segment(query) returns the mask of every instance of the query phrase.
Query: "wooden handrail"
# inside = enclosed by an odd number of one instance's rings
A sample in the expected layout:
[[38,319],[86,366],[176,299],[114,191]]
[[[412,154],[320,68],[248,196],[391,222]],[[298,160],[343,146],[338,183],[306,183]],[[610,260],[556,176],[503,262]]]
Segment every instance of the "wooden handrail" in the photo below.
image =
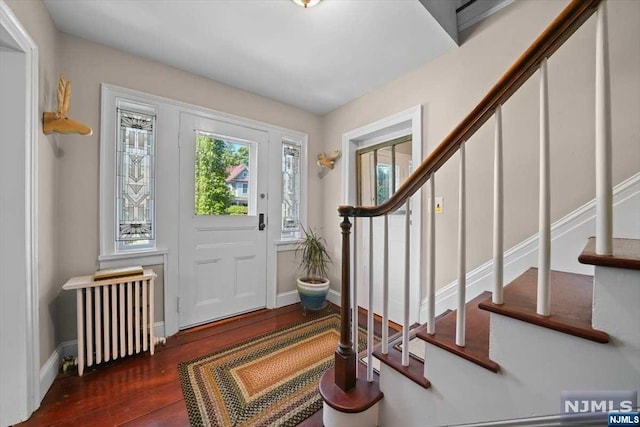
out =
[[596,10],[601,0],[572,0],[568,5],[533,43],[515,62],[477,105],[419,166],[398,189],[388,201],[378,206],[341,206],[337,209],[341,217],[371,217],[384,215],[393,212],[405,203],[407,199],[419,190],[429,178],[435,172],[457,151],[461,143],[466,141],[493,115],[496,108],[506,102],[537,70],[542,60],[551,56]]

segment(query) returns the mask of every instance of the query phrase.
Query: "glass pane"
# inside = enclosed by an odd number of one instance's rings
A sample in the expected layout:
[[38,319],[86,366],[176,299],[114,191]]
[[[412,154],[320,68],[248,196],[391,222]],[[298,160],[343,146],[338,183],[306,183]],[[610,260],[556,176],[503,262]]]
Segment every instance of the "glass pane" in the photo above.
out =
[[208,134],[198,133],[196,137],[195,152],[195,204],[194,211],[195,215],[247,215],[250,197],[250,145],[246,143],[224,140]]
[[413,171],[412,156],[412,143],[410,139],[409,141],[395,145],[395,149],[396,181],[396,189],[399,188]]
[[375,195],[373,183],[375,179],[374,166],[374,153],[370,151],[359,155],[359,172],[358,183],[360,188],[358,204],[365,206],[370,206],[375,205]]
[[393,166],[394,160],[394,150],[392,146],[388,146],[377,150],[377,172],[376,176],[377,184],[376,182],[377,194],[377,204],[381,204],[387,201],[394,192],[395,178],[394,174],[395,170]]
[[301,178],[300,173],[301,149],[298,145],[283,141],[282,164],[282,238],[294,238],[299,237],[300,233]]
[[377,191],[377,204],[381,204],[387,201],[390,197],[392,193],[391,188],[391,165],[387,164],[383,164],[377,163],[377,186],[376,184]]
[[127,242],[127,246],[146,245],[154,238],[153,215],[154,201],[153,188],[154,174],[155,116],[118,110],[119,131],[118,135],[116,159],[117,193],[116,197],[118,230],[116,240]]

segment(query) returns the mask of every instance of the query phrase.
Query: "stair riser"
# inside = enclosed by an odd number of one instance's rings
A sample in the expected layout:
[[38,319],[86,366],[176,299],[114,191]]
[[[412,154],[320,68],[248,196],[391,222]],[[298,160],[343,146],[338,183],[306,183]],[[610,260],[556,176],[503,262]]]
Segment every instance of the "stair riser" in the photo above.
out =
[[612,344],[617,347],[622,346],[629,347],[635,355],[629,361],[635,368],[636,372],[640,372],[640,270],[626,270],[599,266],[595,268],[594,285],[593,327],[609,332]]

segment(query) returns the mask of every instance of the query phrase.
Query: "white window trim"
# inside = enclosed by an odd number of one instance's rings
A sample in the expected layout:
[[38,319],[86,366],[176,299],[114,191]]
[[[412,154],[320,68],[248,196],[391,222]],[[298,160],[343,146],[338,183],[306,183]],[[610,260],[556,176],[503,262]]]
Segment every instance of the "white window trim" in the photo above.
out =
[[[101,92],[100,145],[100,188],[99,192],[100,254],[98,259],[100,268],[107,268],[105,261],[111,260],[114,255],[120,255],[119,259],[129,259],[129,263],[144,264],[144,253],[154,252],[158,255],[162,254],[163,250],[156,250],[156,239],[152,240],[150,244],[128,249],[124,249],[120,243],[116,241],[116,202],[115,198],[117,185],[116,180],[116,138],[118,134],[117,109],[120,103],[126,103],[131,105],[140,104],[140,112],[155,114],[157,123],[159,105],[150,102],[145,98],[114,91],[107,85],[103,85]],[[154,163],[157,158],[157,128],[155,131]],[[154,227],[157,227],[154,204]],[[157,228],[153,233],[157,240]],[[156,164],[153,171],[157,171]]]

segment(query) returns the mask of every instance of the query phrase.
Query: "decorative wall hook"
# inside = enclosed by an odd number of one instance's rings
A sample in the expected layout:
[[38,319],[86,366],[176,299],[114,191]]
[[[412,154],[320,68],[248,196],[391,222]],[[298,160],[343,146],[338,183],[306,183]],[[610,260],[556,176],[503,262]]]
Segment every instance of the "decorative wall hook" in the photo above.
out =
[[71,91],[71,83],[61,75],[59,81],[57,97],[57,112],[43,112],[43,134],[49,134],[53,133],[91,135],[93,133],[91,128],[79,122],[67,117],[67,113],[69,109]]
[[323,168],[334,169],[335,160],[341,156],[341,152],[339,150],[335,150],[328,156],[323,153],[318,154],[318,158],[317,165]]

